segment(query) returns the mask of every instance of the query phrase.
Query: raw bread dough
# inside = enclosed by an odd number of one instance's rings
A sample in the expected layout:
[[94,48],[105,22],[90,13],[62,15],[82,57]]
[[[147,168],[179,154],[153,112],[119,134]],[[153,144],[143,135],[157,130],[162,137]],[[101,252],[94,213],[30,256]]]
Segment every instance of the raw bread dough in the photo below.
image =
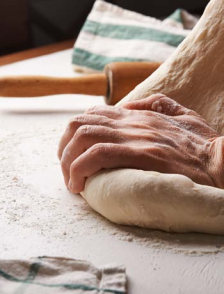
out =
[[220,134],[224,134],[224,42],[223,34],[224,24],[224,0],[211,0],[206,8],[204,13],[197,24],[188,36],[178,47],[169,59],[160,66],[153,74],[140,84],[123,99],[119,104],[132,100],[143,99],[154,93],[162,93],[175,100],[186,107],[194,110],[203,116],[210,125],[217,130]]
[[[131,169],[118,169],[99,172],[88,179],[82,194],[91,207],[104,216],[115,223],[131,225],[177,232],[188,232],[192,231],[219,234],[224,234],[224,190],[197,184],[183,175],[175,175]],[[198,24],[167,61],[153,74],[136,88],[125,98],[120,102],[145,98],[151,94],[159,92],[163,93],[189,108],[196,110],[218,131],[223,134],[224,130],[224,40],[223,36],[224,20],[224,0],[212,0],[208,5]]]
[[84,197],[92,208],[113,222],[120,224],[133,225],[150,228],[176,232],[187,232],[192,231],[219,234],[224,234],[224,190],[197,184],[187,177],[182,175],[174,174],[166,174],[150,171],[145,171],[133,169],[113,169],[99,172],[87,180]]

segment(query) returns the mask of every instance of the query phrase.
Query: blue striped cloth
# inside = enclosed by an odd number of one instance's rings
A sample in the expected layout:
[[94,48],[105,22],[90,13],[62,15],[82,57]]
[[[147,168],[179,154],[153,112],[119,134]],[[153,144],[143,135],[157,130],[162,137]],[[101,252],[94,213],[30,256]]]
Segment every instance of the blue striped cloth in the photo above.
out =
[[72,59],[72,63],[77,71],[84,71],[88,72],[101,71],[107,63],[118,61],[154,61],[163,62],[175,49],[184,39],[187,35],[192,27],[196,24],[197,18],[191,15],[182,9],[178,9],[171,15],[163,21],[147,16],[121,8],[115,5],[105,2],[101,0],[97,0],[94,5],[79,35],[74,47]]
[[97,268],[87,261],[64,258],[52,257],[39,257],[25,260],[0,260],[0,294],[7,294],[11,293],[20,294],[53,294],[62,294],[66,293],[81,294],[87,293],[104,294],[126,294],[126,275],[124,266],[110,265]]

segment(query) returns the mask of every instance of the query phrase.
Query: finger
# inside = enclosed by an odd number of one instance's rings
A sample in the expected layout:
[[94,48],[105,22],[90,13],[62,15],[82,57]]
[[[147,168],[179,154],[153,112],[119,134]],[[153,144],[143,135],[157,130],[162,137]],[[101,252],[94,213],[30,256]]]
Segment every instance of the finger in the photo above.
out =
[[60,141],[58,151],[58,155],[59,159],[61,159],[64,148],[66,147],[69,142],[73,137],[78,128],[83,125],[101,125],[112,128],[115,128],[116,122],[111,119],[97,115],[92,115],[84,114],[86,115],[81,115],[74,117],[74,118],[69,124],[65,132]]
[[108,106],[96,106],[92,107],[86,111],[87,114],[91,114],[103,116],[113,119],[118,119],[122,118],[123,114],[123,109],[118,107],[110,106],[106,105]]
[[85,125],[78,128],[78,129],[73,137],[67,145],[64,150],[61,159],[61,163],[62,171],[64,176],[65,184],[67,185],[69,180],[71,163],[79,156],[95,144],[102,142],[103,143],[120,143],[123,139],[125,137],[120,134],[120,131],[114,130],[108,127],[100,126]]
[[107,144],[103,143],[98,143],[93,146],[89,149],[73,162],[70,168],[70,178],[68,187],[71,192],[76,193],[83,191],[86,178],[92,175],[103,168],[123,167],[128,164],[130,165],[130,161],[125,163],[127,160],[126,152],[128,151],[120,145],[108,143]]
[[144,99],[136,100],[124,103],[122,106],[123,107],[128,109],[139,110],[152,110],[152,104],[156,101],[163,97],[167,97],[163,94],[159,93],[158,94],[154,94]]
[[153,111],[164,114],[169,116],[173,116],[190,115],[199,116],[196,112],[183,106],[174,100],[168,97],[164,96],[152,102],[151,108],[152,110]]
[[154,94],[156,95],[152,95],[149,97],[141,100],[133,101],[123,105],[123,107],[130,109],[147,110],[153,111],[159,113],[160,113],[171,116],[188,115],[193,115],[198,117],[199,115],[195,112],[194,111],[183,106],[174,100],[162,94]]
[[146,155],[144,148],[132,148],[124,145],[107,143],[99,143],[94,145],[85,152],[75,160],[72,162],[70,169],[70,178],[68,186],[69,190],[74,193],[80,193],[84,188],[86,178],[89,177],[97,172],[102,169],[118,168],[137,168],[149,170],[148,169],[161,171],[164,167],[164,159],[158,158],[158,156],[149,153]]

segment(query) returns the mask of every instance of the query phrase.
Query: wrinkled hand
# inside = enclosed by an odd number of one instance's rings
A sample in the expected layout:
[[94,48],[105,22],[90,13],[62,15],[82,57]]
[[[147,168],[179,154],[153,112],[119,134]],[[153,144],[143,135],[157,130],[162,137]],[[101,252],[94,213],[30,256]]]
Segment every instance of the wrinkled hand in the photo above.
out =
[[197,183],[220,187],[224,187],[223,156],[223,137],[218,137],[218,134],[211,128],[207,124],[203,118],[193,111],[182,106],[173,100],[161,94],[157,94],[145,99],[126,103],[120,107],[104,106],[91,108],[85,114],[77,116],[70,122],[61,140],[58,152],[66,185],[71,192],[76,193],[81,192],[84,188],[86,178],[92,175],[101,169],[114,168],[132,168],[156,171],[164,173],[176,173],[185,175],[189,177]]

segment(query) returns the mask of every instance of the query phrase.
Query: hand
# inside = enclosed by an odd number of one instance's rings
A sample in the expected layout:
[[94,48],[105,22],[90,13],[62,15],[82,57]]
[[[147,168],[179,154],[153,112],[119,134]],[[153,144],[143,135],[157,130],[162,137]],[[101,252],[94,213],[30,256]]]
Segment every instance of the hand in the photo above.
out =
[[164,173],[174,173],[186,175],[197,183],[220,187],[224,187],[223,170],[223,165],[220,161],[220,157],[223,164],[223,157],[222,155],[224,143],[223,137],[218,137],[218,134],[211,128],[207,124],[204,119],[195,112],[182,106],[173,100],[161,94],[157,94],[145,99],[126,103],[120,107],[107,106],[90,108],[85,114],[75,117],[69,124],[61,140],[58,152],[66,185],[71,192],[76,193],[81,192],[84,188],[86,178],[89,177],[101,169],[116,168],[131,168],[156,171]]

